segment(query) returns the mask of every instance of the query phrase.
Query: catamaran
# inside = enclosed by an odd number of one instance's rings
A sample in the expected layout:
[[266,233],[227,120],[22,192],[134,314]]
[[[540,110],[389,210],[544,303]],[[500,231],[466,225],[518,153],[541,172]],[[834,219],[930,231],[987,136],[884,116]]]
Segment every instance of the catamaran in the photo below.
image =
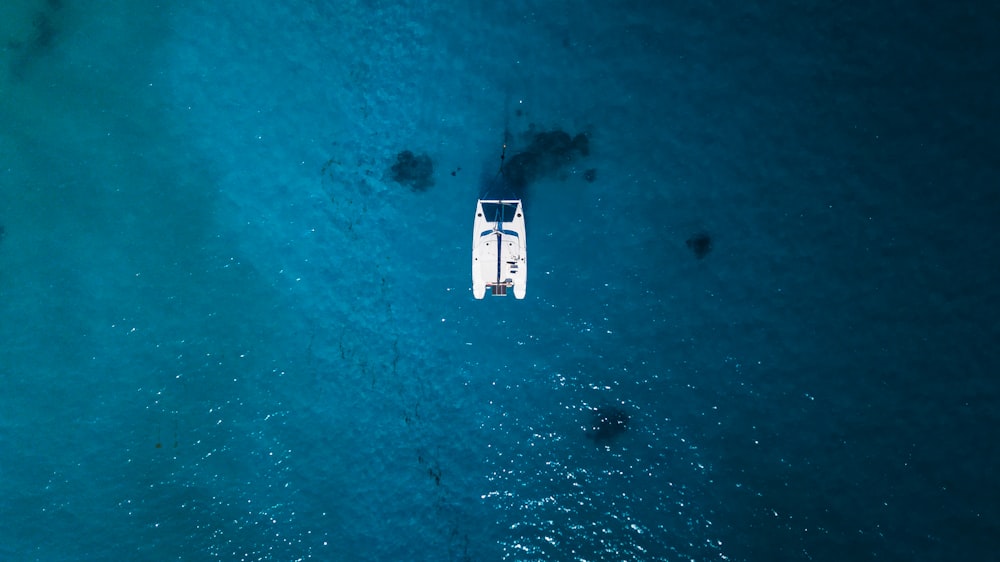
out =
[[513,288],[515,299],[523,299],[526,293],[527,261],[525,226],[521,199],[504,200],[500,199],[490,200],[479,199],[477,205],[473,234],[472,265],[473,292],[476,299],[483,299],[488,289],[495,296],[506,296],[508,289]]

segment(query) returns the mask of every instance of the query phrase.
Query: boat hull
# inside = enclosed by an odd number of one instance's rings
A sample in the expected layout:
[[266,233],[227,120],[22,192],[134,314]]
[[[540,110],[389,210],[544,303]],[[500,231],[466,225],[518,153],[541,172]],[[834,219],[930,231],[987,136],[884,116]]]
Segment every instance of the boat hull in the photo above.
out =
[[523,299],[526,294],[527,266],[526,235],[522,203],[518,200],[478,200],[473,234],[472,267],[473,295],[477,299],[483,299],[487,293],[497,296],[505,296],[512,291],[516,299]]

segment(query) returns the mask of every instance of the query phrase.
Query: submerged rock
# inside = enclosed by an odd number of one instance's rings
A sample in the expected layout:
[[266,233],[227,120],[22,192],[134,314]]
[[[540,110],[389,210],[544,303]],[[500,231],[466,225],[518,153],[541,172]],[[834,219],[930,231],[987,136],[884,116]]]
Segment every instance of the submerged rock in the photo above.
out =
[[407,186],[416,191],[424,191],[434,185],[433,174],[433,165],[430,157],[426,154],[415,155],[412,151],[404,150],[397,155],[396,163],[390,168],[390,177],[396,182]]

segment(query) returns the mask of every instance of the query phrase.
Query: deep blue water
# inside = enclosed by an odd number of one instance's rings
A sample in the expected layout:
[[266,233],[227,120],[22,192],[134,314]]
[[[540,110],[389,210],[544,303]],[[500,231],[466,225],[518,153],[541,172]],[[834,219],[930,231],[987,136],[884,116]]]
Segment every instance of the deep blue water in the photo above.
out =
[[[872,8],[816,2],[689,3],[579,2],[184,1],[165,3],[17,0],[0,6],[0,464],[0,560],[304,560],[386,561],[535,560],[990,560],[1000,547],[998,340],[998,276],[1000,10],[986,2],[882,2]],[[525,193],[530,259],[528,298],[473,300],[469,284],[470,233],[476,196],[494,178],[506,129],[510,155],[527,149],[532,133],[558,130],[587,136],[589,149],[533,178]],[[434,186],[415,191],[392,180],[390,168],[402,150],[431,156]],[[627,431],[599,444],[588,438],[595,407],[626,412]],[[685,242],[703,233],[712,245],[700,259]]]

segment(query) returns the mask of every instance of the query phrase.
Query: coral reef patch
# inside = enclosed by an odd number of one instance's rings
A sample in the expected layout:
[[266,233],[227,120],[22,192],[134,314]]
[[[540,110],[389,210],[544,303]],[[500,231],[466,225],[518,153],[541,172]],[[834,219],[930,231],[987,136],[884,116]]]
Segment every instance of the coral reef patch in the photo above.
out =
[[572,137],[566,132],[558,129],[551,131],[529,132],[530,143],[524,151],[515,154],[506,161],[502,170],[507,187],[513,190],[517,196],[522,197],[527,186],[541,178],[554,174],[578,158],[589,154],[589,139],[583,132]]
[[430,157],[426,154],[415,155],[411,150],[404,150],[397,155],[396,162],[390,167],[390,176],[393,181],[409,187],[415,191],[425,191],[434,184],[433,173],[433,164]]

